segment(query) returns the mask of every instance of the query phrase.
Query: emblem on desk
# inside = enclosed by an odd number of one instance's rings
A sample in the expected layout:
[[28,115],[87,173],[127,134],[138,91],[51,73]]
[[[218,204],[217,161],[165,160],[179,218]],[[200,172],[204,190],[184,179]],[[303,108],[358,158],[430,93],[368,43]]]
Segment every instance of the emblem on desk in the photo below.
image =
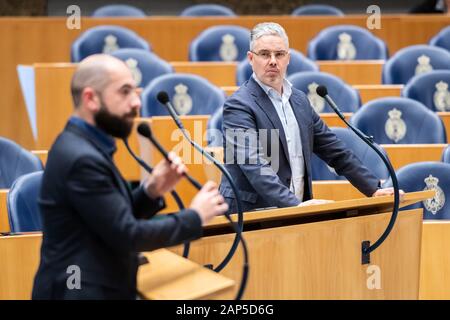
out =
[[394,108],[388,112],[389,118],[386,122],[385,125],[385,132],[388,137],[396,143],[405,137],[407,131],[407,127],[406,124],[401,117],[402,113],[401,111]]
[[221,44],[219,53],[222,60],[227,62],[234,61],[237,59],[238,55],[238,49],[234,42],[235,41],[235,37],[233,35],[229,34],[225,34],[222,38],[222,44]]
[[119,49],[119,47],[117,43],[117,39],[115,36],[110,34],[104,38],[104,45],[102,53],[109,54]]
[[430,64],[430,59],[429,57],[425,55],[422,55],[417,59],[418,63],[418,64],[415,69],[415,75],[421,74],[429,72],[433,70],[433,68]]
[[309,83],[308,88],[309,92],[308,92],[307,96],[314,110],[318,113],[323,112],[323,111],[325,107],[325,100],[316,93],[316,88],[317,90],[318,84],[314,82],[310,84]]
[[355,47],[353,43],[352,42],[352,38],[350,34],[346,33],[342,33],[337,37],[339,38],[339,42],[337,46],[337,55],[339,60],[354,60],[357,52]]
[[173,98],[173,101],[174,107],[179,115],[184,115],[188,114],[191,110],[193,104],[191,96],[187,93],[188,89],[189,88],[185,85],[181,83],[174,87],[174,89],[176,93]]
[[135,81],[137,86],[138,86],[141,84],[142,80],[142,74],[139,68],[138,67],[138,62],[136,59],[130,58],[125,62],[129,68],[132,74],[132,76]]
[[436,90],[433,96],[433,100],[436,110],[441,111],[450,111],[450,93],[448,90],[448,83],[441,81],[437,83],[436,82],[435,88],[436,86]]
[[438,178],[434,177],[430,174],[427,178],[423,179],[427,186],[423,189],[425,190],[435,190],[435,195],[433,198],[424,200],[423,203],[424,207],[434,215],[445,206],[445,195],[442,189],[438,186],[439,180]]

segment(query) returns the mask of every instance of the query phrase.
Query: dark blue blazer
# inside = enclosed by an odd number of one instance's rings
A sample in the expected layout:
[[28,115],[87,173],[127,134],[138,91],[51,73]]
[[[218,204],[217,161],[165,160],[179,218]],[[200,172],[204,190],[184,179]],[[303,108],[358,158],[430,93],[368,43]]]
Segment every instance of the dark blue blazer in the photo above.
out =
[[[122,177],[103,146],[77,126],[69,123],[59,136],[49,152],[39,199],[43,228],[43,238],[40,265],[35,278],[32,297],[36,299],[134,299],[136,295],[136,276],[138,265],[138,252],[179,244],[184,241],[198,238],[202,235],[201,219],[195,211],[187,210],[158,219],[148,220],[165,205],[162,199],[150,200],[141,187],[132,192]],[[73,283],[69,277],[74,274],[69,266],[77,266],[81,272],[81,289],[69,289],[66,282]]]
[[[300,202],[289,189],[292,177],[286,138],[282,125],[275,108],[267,95],[255,80],[251,76],[225,103],[223,110],[224,154],[225,165],[237,185],[243,204],[243,210],[248,211],[256,208],[297,206]],[[367,196],[371,196],[379,186],[379,181],[343,143],[329,129],[310,105],[309,101],[304,93],[292,87],[290,102],[299,125],[305,165],[304,201],[312,199],[311,166],[311,158],[313,151],[340,175],[344,175],[354,186]],[[267,136],[259,134],[258,138],[262,141],[260,152],[263,156],[258,158],[257,164],[247,161],[243,164],[236,162],[238,156],[249,158],[249,154],[254,154],[248,144],[241,143],[231,134],[227,133],[228,129],[260,133],[262,129],[267,129]],[[230,212],[236,212],[235,197],[227,180],[222,177],[220,191],[230,206]],[[273,143],[278,143],[278,152],[270,157],[277,159],[278,165],[269,159]],[[276,174],[267,174],[265,168],[273,167]],[[270,129],[278,129],[278,136],[274,131]]]

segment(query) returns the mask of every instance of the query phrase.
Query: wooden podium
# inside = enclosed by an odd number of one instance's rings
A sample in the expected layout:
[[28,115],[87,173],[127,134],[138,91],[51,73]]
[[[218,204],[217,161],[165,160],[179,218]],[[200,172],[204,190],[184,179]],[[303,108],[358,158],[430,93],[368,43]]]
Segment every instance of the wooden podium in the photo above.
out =
[[[368,240],[372,244],[381,236],[390,219],[393,197],[385,197],[356,199],[306,207],[297,207],[250,212],[245,213],[244,235],[247,242],[250,258],[250,273],[244,299],[419,299],[420,252],[422,224],[422,209],[400,211],[393,229],[384,243],[371,254],[371,264],[362,264],[361,242]],[[208,227],[204,238],[192,244],[189,259],[200,264],[212,263],[216,266],[227,253],[234,237],[224,217],[217,217]],[[221,273],[230,278],[240,282],[242,267],[242,253],[239,249],[234,258]],[[406,194],[402,207],[434,196],[434,190]]]
[[[244,237],[248,244],[250,272],[244,299],[419,299],[419,289],[422,225],[422,209],[400,211],[392,232],[383,244],[371,254],[371,264],[361,264],[361,242],[368,240],[373,244],[385,230],[391,216],[393,197],[379,197],[348,200],[320,205],[258,211],[245,213]],[[141,266],[138,276],[138,288],[144,297],[152,299],[232,299],[236,291],[232,280],[238,285],[242,275],[242,254],[240,246],[233,259],[219,275],[200,266],[209,263],[217,266],[227,254],[234,237],[225,217],[217,217],[204,229],[204,238],[191,243],[189,261],[166,250],[159,250],[145,254],[150,263]],[[32,281],[38,265],[41,234],[0,236],[0,257],[9,257],[0,261],[0,299],[29,299],[31,295]],[[434,190],[406,194],[402,207],[433,197]],[[181,252],[182,247],[173,247],[172,251]]]

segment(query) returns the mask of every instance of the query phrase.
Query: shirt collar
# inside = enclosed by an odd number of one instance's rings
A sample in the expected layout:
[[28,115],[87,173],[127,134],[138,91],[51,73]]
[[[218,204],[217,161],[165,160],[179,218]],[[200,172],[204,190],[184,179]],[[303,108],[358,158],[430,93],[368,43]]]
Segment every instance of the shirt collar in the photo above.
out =
[[[280,96],[277,91],[273,88],[261,82],[257,77],[255,73],[253,73],[252,76],[257,83],[259,84],[266,94],[270,97]],[[285,98],[289,99],[292,93],[292,84],[285,77],[283,80],[283,93],[282,97],[287,97]]]
[[109,135],[105,132],[99,128],[88,123],[84,120],[76,116],[73,116],[69,119],[69,123],[76,126],[84,132],[91,138],[98,142],[101,147],[111,156],[115,153],[116,149],[116,143],[113,137]]

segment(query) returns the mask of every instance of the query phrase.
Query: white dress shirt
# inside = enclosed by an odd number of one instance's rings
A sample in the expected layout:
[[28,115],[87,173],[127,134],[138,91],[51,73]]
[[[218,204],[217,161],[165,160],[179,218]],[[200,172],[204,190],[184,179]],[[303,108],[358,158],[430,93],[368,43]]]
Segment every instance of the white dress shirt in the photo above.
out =
[[300,201],[303,201],[304,187],[304,172],[305,172],[301,138],[299,126],[289,100],[292,93],[292,84],[287,79],[283,79],[282,96],[273,88],[262,83],[253,72],[253,77],[257,83],[258,83],[268,96],[275,108],[284,130],[287,143],[292,176],[290,189]]

